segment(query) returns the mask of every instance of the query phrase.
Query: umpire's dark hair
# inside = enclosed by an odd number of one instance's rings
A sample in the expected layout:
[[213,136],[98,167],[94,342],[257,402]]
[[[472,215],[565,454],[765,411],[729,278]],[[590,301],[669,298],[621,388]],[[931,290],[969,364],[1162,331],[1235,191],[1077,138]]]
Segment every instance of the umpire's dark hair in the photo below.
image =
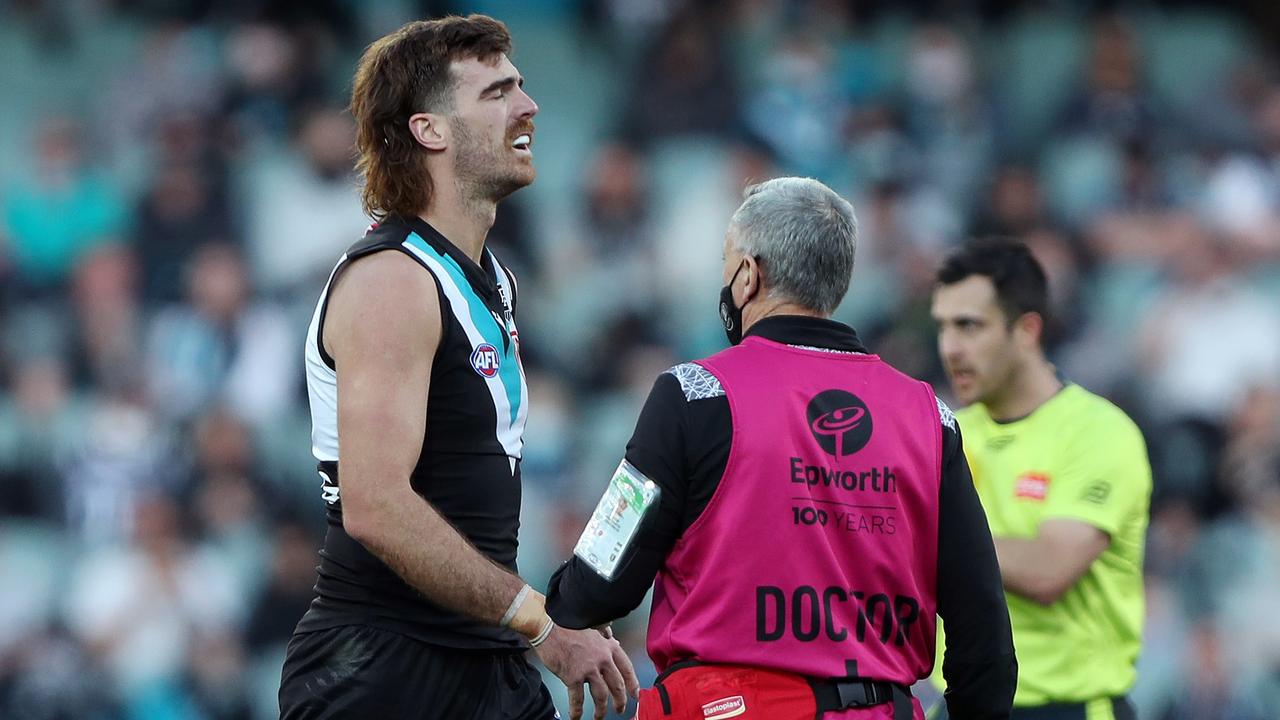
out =
[[1029,312],[1038,313],[1047,327],[1049,321],[1047,280],[1043,268],[1023,241],[1005,237],[988,237],[973,241],[956,251],[944,260],[936,276],[938,285],[952,285],[975,275],[985,276],[991,280],[995,288],[998,302],[1006,317],[1006,322],[1011,324],[1023,314]]

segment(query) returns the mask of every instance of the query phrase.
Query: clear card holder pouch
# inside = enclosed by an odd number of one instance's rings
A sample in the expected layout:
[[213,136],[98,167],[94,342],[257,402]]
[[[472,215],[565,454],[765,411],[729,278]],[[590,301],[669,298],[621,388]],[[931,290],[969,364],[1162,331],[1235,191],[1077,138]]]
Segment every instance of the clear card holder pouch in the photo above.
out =
[[657,485],[624,459],[617,468],[575,547],[574,554],[585,562],[603,578],[612,580],[647,511],[657,503],[660,491]]

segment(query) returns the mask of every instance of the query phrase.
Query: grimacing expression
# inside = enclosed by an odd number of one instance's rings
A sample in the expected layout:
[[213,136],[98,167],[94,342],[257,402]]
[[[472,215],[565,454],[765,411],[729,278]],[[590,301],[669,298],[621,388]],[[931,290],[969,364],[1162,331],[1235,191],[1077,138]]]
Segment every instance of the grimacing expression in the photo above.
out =
[[533,119],[539,107],[523,90],[523,78],[507,57],[503,55],[489,63],[473,58],[455,61],[450,69],[456,79],[453,109],[447,117],[453,136],[454,161],[459,181],[470,185],[480,197],[496,201],[533,182],[536,174],[532,161]]
[[931,313],[937,325],[939,354],[945,371],[958,400],[966,405],[987,399],[1002,392],[1012,377],[1018,361],[1018,352],[1011,325],[998,302],[995,286],[989,277],[981,275],[972,275],[956,283],[937,286],[934,290]]

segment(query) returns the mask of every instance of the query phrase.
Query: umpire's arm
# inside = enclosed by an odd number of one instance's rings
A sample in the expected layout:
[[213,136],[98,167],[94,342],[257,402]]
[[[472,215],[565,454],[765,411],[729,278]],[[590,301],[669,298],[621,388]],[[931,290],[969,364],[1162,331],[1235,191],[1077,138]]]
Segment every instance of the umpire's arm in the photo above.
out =
[[939,516],[938,591],[938,613],[945,623],[947,639],[942,671],[948,688],[945,694],[949,717],[955,720],[992,720],[1009,718],[1016,685],[1017,669],[1009,617],[993,540],[963,452],[959,429],[952,424],[943,427],[944,442]]

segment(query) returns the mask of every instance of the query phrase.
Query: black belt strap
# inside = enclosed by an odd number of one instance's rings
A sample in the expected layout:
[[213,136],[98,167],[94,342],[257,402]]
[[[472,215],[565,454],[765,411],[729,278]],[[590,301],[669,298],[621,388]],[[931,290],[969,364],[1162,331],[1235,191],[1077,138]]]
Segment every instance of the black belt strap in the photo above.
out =
[[817,708],[816,717],[820,720],[825,713],[852,708],[868,707],[889,702],[893,703],[893,720],[912,720],[914,711],[910,690],[900,685],[881,681],[857,680],[811,680],[810,684],[814,694]]

